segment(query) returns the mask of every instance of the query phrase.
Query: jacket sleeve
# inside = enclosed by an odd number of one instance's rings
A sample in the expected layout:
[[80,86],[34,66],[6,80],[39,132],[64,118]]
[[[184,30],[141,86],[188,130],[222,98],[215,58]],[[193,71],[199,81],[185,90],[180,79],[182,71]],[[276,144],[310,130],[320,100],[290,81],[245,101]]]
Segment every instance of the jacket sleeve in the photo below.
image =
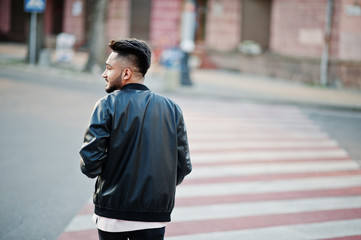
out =
[[192,170],[192,167],[190,157],[188,142],[186,127],[184,121],[183,116],[181,115],[177,128],[178,151],[177,174],[177,185],[179,185],[183,180],[185,176],[189,174]]
[[97,102],[94,109],[90,119],[89,124],[86,130],[83,144],[79,152],[81,157],[80,166],[82,172],[90,178],[94,178],[101,174],[102,170],[102,166],[107,158],[107,152],[109,140],[110,132],[110,114],[109,107],[106,101],[103,99]]

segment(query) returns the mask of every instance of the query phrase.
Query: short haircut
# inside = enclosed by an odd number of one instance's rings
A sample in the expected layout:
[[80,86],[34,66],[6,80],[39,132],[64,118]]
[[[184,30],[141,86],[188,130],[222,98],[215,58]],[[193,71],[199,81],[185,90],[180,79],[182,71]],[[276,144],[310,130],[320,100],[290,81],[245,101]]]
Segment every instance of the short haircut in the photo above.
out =
[[110,41],[109,46],[112,50],[113,51],[119,54],[119,55],[127,58],[135,64],[143,75],[144,76],[149,68],[151,63],[151,51],[149,47],[144,41],[133,38],[129,39],[114,39]]

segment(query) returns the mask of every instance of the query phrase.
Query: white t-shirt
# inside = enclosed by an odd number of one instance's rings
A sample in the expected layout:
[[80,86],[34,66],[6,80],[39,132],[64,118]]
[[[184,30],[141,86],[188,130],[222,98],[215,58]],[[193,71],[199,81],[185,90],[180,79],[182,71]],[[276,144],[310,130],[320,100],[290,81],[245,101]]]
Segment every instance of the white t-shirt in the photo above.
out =
[[161,228],[166,226],[167,222],[150,222],[132,221],[122,220],[103,217],[95,214],[93,216],[93,220],[94,222],[97,226],[97,228],[103,231],[110,232],[124,232],[140,230],[146,229]]

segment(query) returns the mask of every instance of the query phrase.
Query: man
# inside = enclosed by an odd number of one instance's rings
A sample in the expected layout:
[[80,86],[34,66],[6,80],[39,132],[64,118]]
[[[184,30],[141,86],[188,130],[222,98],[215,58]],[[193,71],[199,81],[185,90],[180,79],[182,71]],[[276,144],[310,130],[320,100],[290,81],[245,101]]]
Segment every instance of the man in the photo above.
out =
[[150,65],[151,51],[145,42],[134,39],[118,39],[110,41],[109,46],[112,51],[105,64],[106,68],[102,76],[106,82],[106,91],[108,95],[99,100],[96,104],[88,126],[80,152],[81,158],[81,171],[90,178],[97,178],[93,200],[95,207],[95,213],[93,219],[97,225],[99,239],[108,239],[153,240],[164,239],[165,227],[170,220],[170,215],[174,206],[176,185],[180,184],[185,176],[191,172],[192,168],[189,155],[188,143],[186,130],[181,109],[172,101],[149,90],[144,84],[144,77]]

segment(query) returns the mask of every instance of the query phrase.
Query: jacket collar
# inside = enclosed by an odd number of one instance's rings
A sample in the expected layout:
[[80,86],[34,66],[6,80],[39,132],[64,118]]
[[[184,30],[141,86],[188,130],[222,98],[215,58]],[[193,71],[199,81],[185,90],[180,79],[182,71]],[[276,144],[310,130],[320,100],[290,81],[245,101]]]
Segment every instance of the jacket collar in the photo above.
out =
[[137,90],[149,90],[148,87],[144,86],[146,85],[135,83],[131,83],[127,84],[120,89],[122,90],[126,90],[130,89]]

